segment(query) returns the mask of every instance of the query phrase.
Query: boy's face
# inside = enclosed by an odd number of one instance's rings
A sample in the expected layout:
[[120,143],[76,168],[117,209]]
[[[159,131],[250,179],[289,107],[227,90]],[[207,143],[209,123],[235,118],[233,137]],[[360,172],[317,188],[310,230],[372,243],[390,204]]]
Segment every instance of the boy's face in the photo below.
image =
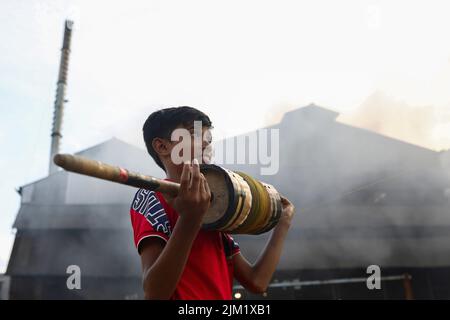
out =
[[202,161],[199,163],[210,163],[212,155],[212,135],[211,128],[207,127],[202,127],[201,134],[196,132],[195,128],[188,129],[191,134],[191,162],[195,158]]
[[190,126],[179,126],[172,134],[172,141],[170,141],[170,154],[171,162],[177,165],[182,165],[187,160],[197,159],[201,163],[210,163],[212,155],[212,137],[211,128],[197,124]]

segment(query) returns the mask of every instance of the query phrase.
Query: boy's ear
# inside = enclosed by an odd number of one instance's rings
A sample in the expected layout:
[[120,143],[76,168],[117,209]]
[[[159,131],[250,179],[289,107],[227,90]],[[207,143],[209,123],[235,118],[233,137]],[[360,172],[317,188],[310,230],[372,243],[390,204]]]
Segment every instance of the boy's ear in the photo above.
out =
[[170,148],[170,142],[165,139],[159,138],[154,138],[152,142],[152,146],[155,151],[158,155],[163,155],[161,156],[169,155],[171,151]]

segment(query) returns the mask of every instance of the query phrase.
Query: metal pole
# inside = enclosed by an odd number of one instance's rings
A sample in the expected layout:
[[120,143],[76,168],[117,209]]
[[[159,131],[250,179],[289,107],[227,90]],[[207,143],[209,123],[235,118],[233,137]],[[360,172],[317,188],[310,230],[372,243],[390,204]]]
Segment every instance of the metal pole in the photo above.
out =
[[[343,278],[341,279],[318,280],[306,281],[285,281],[274,283],[269,284],[269,288],[290,287],[298,287],[307,286],[324,285],[354,283],[366,282],[368,278]],[[405,279],[405,275],[399,275],[397,276],[388,276],[379,278],[382,281],[396,281]],[[240,285],[237,285],[232,288],[235,289],[244,289],[244,287]]]
[[408,300],[414,300],[413,292],[412,287],[411,278],[413,277],[405,272],[403,280],[403,284],[405,292],[405,299]]
[[63,46],[61,50],[61,55],[57,87],[56,96],[54,106],[54,110],[53,125],[51,135],[51,146],[49,166],[49,174],[55,173],[57,171],[57,167],[52,160],[55,154],[59,153],[60,140],[62,137],[61,131],[64,107],[67,82],[68,65],[69,61],[70,47],[73,24],[72,20],[66,20],[65,24],[63,42]]

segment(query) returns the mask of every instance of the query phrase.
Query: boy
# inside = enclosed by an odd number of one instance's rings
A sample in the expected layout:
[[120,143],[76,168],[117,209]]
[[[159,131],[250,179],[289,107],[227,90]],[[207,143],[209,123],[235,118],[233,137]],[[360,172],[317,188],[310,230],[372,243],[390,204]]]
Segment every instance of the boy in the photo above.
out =
[[[202,135],[207,137],[212,124],[208,116],[196,109],[189,107],[179,107],[160,110],[150,114],[143,127],[144,140],[149,153],[155,161],[166,173],[168,180],[180,183],[180,191],[176,198],[170,198],[157,192],[140,189],[136,194],[130,209],[131,220],[134,232],[134,241],[142,261],[144,295],[146,299],[215,299],[231,299],[232,293],[233,278],[237,279],[248,291],[255,293],[264,293],[278,264],[284,240],[289,229],[294,212],[294,207],[287,199],[282,198],[283,209],[280,221],[274,229],[269,241],[256,263],[250,264],[241,253],[238,245],[229,234],[217,231],[201,230],[202,219],[209,206],[211,195],[207,181],[199,170],[199,163],[194,152],[191,160],[177,165],[171,157],[173,148],[180,142],[171,140],[171,134],[176,129],[184,128],[192,132],[195,121],[202,121]],[[204,162],[208,162],[207,151],[211,143],[210,139],[203,139],[201,149]],[[195,143],[193,137],[191,146]]]

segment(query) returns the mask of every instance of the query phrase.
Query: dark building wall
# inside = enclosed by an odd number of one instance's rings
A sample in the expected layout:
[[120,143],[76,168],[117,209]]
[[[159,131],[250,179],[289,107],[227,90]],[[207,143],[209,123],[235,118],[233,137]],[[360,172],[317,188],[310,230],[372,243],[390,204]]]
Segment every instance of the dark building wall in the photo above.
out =
[[139,299],[143,299],[143,295],[141,277],[97,277],[83,276],[81,282],[81,289],[77,289],[69,290],[66,285],[67,276],[36,276],[16,275],[11,283],[10,292],[10,299],[18,300],[22,299],[33,300],[71,300],[75,299],[86,300],[120,300],[127,299],[132,300]]
[[[16,236],[7,273],[12,279],[10,289],[10,299],[137,299],[143,296],[140,260],[133,245],[130,230],[116,230],[112,229],[94,230],[72,230],[68,229],[60,230],[38,230],[19,230]],[[67,286],[67,280],[71,274],[66,273],[67,268],[72,265],[80,267],[81,277],[81,290],[69,290]]]
[[[239,290],[235,290],[243,293],[243,299],[320,299],[333,300],[340,299],[344,300],[359,299],[372,299],[403,300],[406,296],[405,286],[403,280],[392,280],[388,281],[381,281],[381,290],[369,290],[364,282],[337,284],[310,285],[299,287],[271,288],[267,291],[267,296],[256,295],[245,292]],[[399,267],[395,268],[382,268],[382,277],[395,276],[406,274],[411,275],[411,281],[413,298],[422,300],[437,299],[450,299],[450,267],[432,268],[422,268]],[[344,269],[320,269],[288,270],[277,272],[274,277],[276,283],[285,280],[309,281],[320,280],[367,278],[368,276],[365,269],[360,268]]]

